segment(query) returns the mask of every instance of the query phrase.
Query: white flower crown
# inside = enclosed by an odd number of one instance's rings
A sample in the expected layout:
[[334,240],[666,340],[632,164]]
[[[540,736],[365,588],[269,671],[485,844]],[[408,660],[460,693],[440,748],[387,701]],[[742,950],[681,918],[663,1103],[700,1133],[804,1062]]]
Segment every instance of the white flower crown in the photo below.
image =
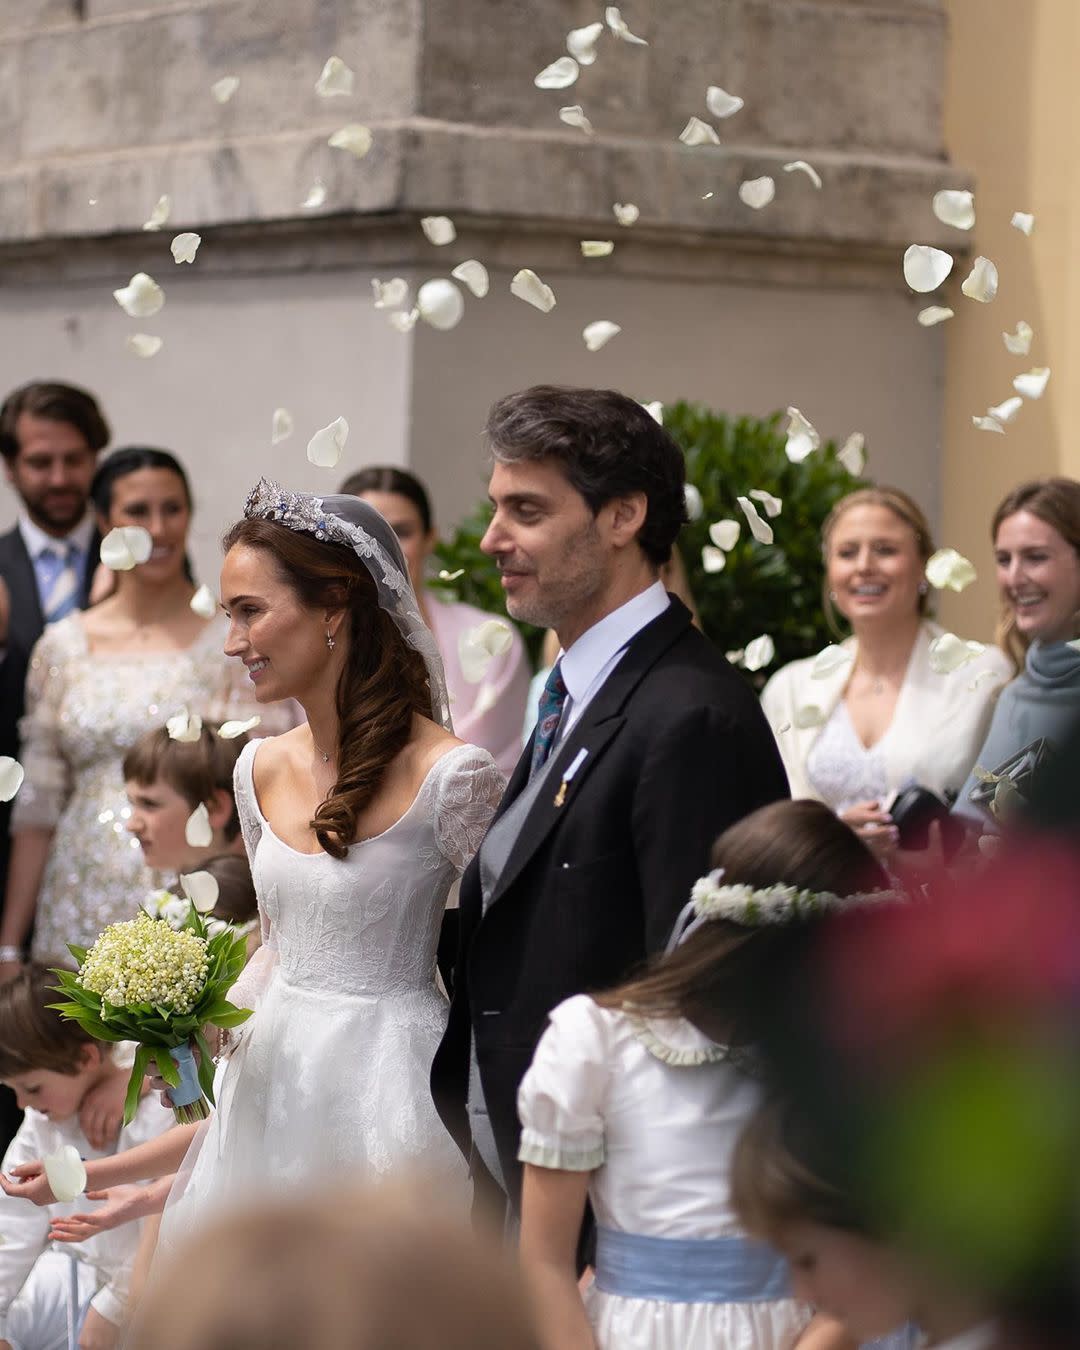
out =
[[727,920],[746,926],[758,926],[782,924],[828,911],[847,909],[866,904],[902,899],[902,892],[886,889],[840,896],[830,892],[801,889],[783,883],[762,888],[738,883],[723,884],[724,869],[719,867],[695,882],[691,892],[691,906],[698,921]]

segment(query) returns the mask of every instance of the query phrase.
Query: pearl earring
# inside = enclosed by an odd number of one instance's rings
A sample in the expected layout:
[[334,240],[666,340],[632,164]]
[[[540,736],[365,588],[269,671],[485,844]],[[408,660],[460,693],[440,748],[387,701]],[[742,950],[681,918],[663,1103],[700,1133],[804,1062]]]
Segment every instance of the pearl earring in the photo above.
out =
[[837,599],[837,595],[835,590],[829,590],[828,597],[831,602],[835,603]]
[[326,638],[327,648],[332,651],[336,645],[335,640],[329,629],[327,629]]

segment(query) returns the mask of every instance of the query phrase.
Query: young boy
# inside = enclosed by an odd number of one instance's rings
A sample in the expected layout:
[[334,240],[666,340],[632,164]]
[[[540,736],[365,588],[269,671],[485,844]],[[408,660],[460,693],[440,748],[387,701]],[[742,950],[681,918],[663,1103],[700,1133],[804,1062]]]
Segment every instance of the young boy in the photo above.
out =
[[[55,976],[42,966],[30,965],[0,990],[0,1081],[14,1090],[25,1117],[3,1160],[4,1173],[25,1162],[52,1155],[69,1144],[84,1158],[112,1155],[157,1136],[174,1125],[172,1112],[162,1107],[156,1093],[142,1098],[132,1123],[120,1131],[119,1140],[102,1150],[93,1148],[79,1125],[78,1113],[89,1092],[104,1086],[119,1088],[127,1082],[129,1068],[113,1058],[112,1047],[93,1040],[75,1023],[64,1020],[46,1005],[57,1000]],[[0,1194],[0,1350],[52,1350],[65,1345],[72,1284],[72,1256],[76,1257],[77,1313],[82,1328],[78,1344],[88,1350],[110,1350],[119,1343],[126,1312],[128,1282],[139,1238],[138,1224],[94,1236],[65,1252],[50,1245],[49,1230],[52,1219],[90,1208],[85,1197],[40,1208]]]

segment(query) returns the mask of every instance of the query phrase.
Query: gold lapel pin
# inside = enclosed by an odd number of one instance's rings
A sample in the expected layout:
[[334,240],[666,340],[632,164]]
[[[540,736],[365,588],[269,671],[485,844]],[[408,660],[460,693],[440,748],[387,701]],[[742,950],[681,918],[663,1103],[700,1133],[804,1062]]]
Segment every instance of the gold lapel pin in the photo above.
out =
[[579,751],[564,773],[558,790],[554,798],[553,803],[556,808],[560,808],[564,804],[569,784],[578,771],[588,755],[588,750],[583,747]]

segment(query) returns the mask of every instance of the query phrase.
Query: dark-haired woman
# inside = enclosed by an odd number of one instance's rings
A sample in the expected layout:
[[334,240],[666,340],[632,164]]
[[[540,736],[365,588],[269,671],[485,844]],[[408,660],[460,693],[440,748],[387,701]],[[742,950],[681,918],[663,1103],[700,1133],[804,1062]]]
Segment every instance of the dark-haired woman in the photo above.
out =
[[45,960],[66,952],[68,943],[90,945],[106,924],[131,917],[156,881],[124,826],[128,811],[120,762],[139,736],[185,707],[203,716],[242,718],[254,711],[250,690],[222,655],[225,618],[203,619],[190,608],[194,588],[187,565],[186,545],[192,507],[189,485],[181,464],[166,451],[140,447],[115,450],[98,468],[90,493],[101,534],[118,527],[138,525],[149,532],[153,549],[144,564],[117,573],[114,593],[89,611],[73,613],[47,629],[33,650],[27,684],[27,712],[21,727],[26,778],[14,805],[12,853],[0,937],[0,977],[14,974],[33,925],[33,952]]

